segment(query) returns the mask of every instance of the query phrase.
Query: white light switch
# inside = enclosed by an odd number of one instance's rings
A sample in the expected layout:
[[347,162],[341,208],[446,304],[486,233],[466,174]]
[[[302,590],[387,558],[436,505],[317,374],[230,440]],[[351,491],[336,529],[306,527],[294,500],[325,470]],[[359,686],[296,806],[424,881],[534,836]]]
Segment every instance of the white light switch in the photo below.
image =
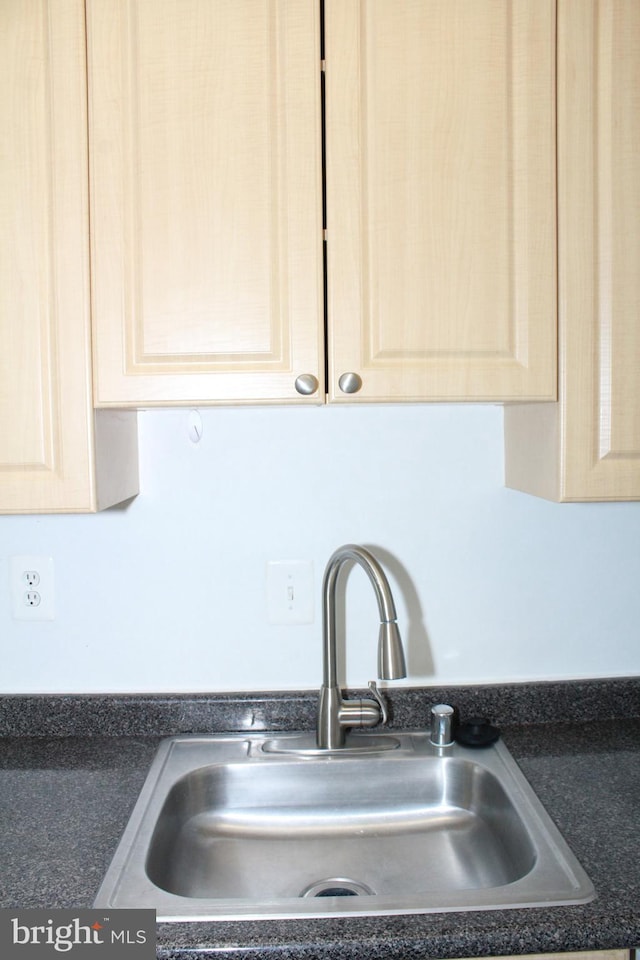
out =
[[297,624],[312,623],[314,619],[314,596],[313,565],[311,561],[301,560],[291,561],[268,561],[267,566],[267,610],[268,622],[272,624]]

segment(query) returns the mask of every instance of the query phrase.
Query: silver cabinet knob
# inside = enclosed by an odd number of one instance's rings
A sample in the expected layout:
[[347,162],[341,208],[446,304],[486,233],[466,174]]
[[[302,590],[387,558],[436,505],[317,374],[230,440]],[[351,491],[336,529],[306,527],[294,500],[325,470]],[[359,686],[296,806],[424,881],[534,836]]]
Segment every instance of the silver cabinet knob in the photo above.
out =
[[319,381],[313,374],[301,374],[295,381],[295,388],[300,395],[311,395],[317,391],[319,387]]
[[361,388],[363,383],[361,378],[356,372],[348,372],[341,375],[338,382],[340,390],[344,393],[351,394],[358,392]]

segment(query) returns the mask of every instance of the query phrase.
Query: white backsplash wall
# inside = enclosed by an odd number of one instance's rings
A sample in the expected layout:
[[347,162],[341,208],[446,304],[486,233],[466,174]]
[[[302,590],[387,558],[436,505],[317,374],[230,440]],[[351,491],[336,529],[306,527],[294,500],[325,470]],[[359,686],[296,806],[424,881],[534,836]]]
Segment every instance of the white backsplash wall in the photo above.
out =
[[[141,493],[129,506],[92,516],[0,517],[0,692],[166,692],[309,689],[321,684],[321,581],[325,563],[335,548],[348,541],[370,545],[382,559],[393,587],[409,661],[408,685],[640,675],[640,504],[556,505],[503,488],[502,408],[495,406],[358,406],[334,408],[202,408],[204,436],[197,446],[188,439],[188,409],[143,411],[139,414]],[[266,569],[268,560],[308,560],[314,564],[315,618],[313,624],[274,626],[266,622]],[[347,684],[359,687],[375,676],[377,624],[375,599],[364,573],[356,567],[347,576]],[[9,557],[18,554],[52,555],[55,564],[56,619],[34,624],[13,619],[8,586]]]

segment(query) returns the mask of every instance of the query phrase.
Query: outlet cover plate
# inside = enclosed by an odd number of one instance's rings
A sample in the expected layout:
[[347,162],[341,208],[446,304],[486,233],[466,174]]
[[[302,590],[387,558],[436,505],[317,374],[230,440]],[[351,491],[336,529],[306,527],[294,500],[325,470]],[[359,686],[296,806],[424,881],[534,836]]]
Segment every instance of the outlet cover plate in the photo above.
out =
[[30,621],[50,621],[55,619],[54,562],[51,556],[23,555],[16,555],[9,558],[9,586],[12,603],[12,614],[14,619]]

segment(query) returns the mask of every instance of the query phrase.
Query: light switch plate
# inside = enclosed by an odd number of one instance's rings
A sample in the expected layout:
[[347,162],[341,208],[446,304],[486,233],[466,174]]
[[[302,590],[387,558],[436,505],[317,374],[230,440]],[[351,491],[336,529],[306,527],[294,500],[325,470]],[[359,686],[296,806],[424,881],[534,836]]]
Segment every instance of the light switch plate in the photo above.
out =
[[269,624],[299,624],[312,623],[314,619],[314,600],[313,563],[306,560],[276,560],[267,562],[267,615]]

